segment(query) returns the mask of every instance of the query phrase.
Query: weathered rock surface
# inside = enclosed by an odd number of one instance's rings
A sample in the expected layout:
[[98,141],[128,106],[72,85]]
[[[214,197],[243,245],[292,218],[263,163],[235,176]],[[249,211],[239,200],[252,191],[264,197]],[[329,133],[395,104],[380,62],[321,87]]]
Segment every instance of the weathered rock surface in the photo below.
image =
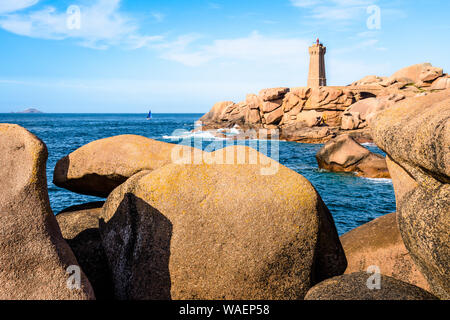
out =
[[401,94],[393,94],[384,97],[376,98],[369,98],[361,100],[352,105],[346,109],[343,116],[341,128],[344,130],[352,130],[365,127],[369,124],[371,119],[379,112],[392,106],[396,103],[404,99],[406,97]]
[[[347,266],[331,215],[312,185],[302,176],[249,148],[235,146],[208,154],[204,164],[196,165],[169,165],[147,174],[142,172],[134,176],[112,192],[104,206],[100,226],[101,236],[113,271],[116,298],[128,299],[301,299],[312,285],[332,276],[342,274]],[[220,158],[225,164],[224,155],[231,155],[232,165],[217,164]],[[268,168],[277,168],[273,175],[261,175]]]
[[353,83],[352,82],[352,86],[359,86],[376,85],[380,85],[389,78],[385,77],[379,77],[375,75],[369,75]]
[[442,76],[443,72],[442,68],[433,67],[430,63],[421,63],[423,64],[418,64],[407,67],[400,70],[393,74],[390,78],[390,80],[404,81],[403,79],[411,83],[422,84],[425,82],[431,82]]
[[283,128],[280,137],[288,141],[292,141],[306,143],[324,143],[332,139],[336,135],[327,127],[315,127],[311,128],[306,126],[301,121],[300,123],[292,124]]
[[312,88],[310,98],[306,102],[304,109],[307,110],[339,110],[343,111],[354,102],[354,96],[352,92],[348,91],[344,91],[341,89],[330,87],[321,87],[319,88]]
[[74,253],[79,263],[89,280],[94,290],[97,300],[110,300],[114,298],[112,276],[109,268],[107,258],[101,240],[98,228],[99,224],[99,217],[101,213],[104,202],[94,202],[67,208],[56,215],[56,219],[61,229],[62,234]]
[[381,275],[381,284],[380,289],[369,289],[367,282],[369,278],[372,274],[364,272],[356,272],[358,273],[347,274],[335,277],[322,282],[310,289],[304,300],[439,300],[430,293],[418,287],[401,281],[385,275]]
[[359,128],[362,127],[363,121],[361,118],[361,116],[360,112],[347,112],[343,114],[341,122],[341,129],[344,130],[354,130]]
[[214,105],[210,111],[201,118],[200,117],[200,121],[205,122],[211,122],[222,121],[223,115],[225,111],[229,106],[234,105],[234,102],[230,101],[226,101],[222,102],[219,102]]
[[228,105],[225,109],[221,116],[221,121],[224,122],[236,124],[244,124],[246,120],[246,115],[248,110],[247,106],[245,102],[241,102],[242,103]]
[[432,84],[430,88],[432,90],[442,90],[449,89],[450,87],[450,77],[448,76],[444,77],[442,77],[435,80]]
[[318,152],[316,156],[319,168],[334,172],[355,172],[358,176],[362,176],[372,178],[390,178],[385,159],[380,155],[372,153],[357,142],[349,135],[341,135],[325,144]]
[[389,155],[389,167],[392,175],[396,197],[399,228],[406,247],[419,268],[429,282],[432,292],[441,298],[448,299],[450,295],[449,263],[450,259],[449,241],[450,233],[450,90],[443,91],[416,98],[410,98],[378,114],[372,121],[372,134],[377,145]]
[[91,299],[95,298],[92,288],[85,275],[81,273],[81,288],[70,290],[67,284],[70,275],[65,271],[70,265],[79,265],[70,248],[64,240],[55,218],[50,207],[47,190],[46,171],[47,149],[44,143],[25,129],[17,125],[7,124],[0,124],[0,266],[0,299],[42,299],[46,300]]
[[[137,172],[144,170],[154,170],[172,162],[172,150],[176,145],[153,140],[142,136],[132,135],[122,135],[94,141],[83,146],[57,162],[54,172],[53,183],[58,186],[77,193],[102,197],[107,197],[109,193]],[[192,148],[186,147],[186,149],[192,151]]]
[[377,266],[384,275],[390,276],[401,281],[415,285],[425,290],[430,291],[428,283],[415,264],[405,246],[401,237],[396,220],[396,213],[392,213],[378,218],[351,231],[340,237],[341,242],[345,252],[348,263],[345,273],[350,274],[356,272],[367,271],[370,266]]
[[312,111],[307,111],[303,112],[297,116],[296,120],[298,121],[296,122],[303,122],[305,123],[307,127],[314,127],[319,125],[323,120],[323,118],[322,113],[320,113],[314,110],[310,110]]
[[261,90],[259,95],[249,94],[244,102],[238,104],[228,101],[216,104],[211,110],[200,119],[204,126],[205,130],[238,126],[242,128],[271,128],[286,129],[283,137],[291,141],[309,142],[297,138],[305,133],[297,132],[292,136],[287,135],[295,128],[300,128],[307,133],[315,130],[303,130],[304,127],[331,126],[339,127],[343,111],[356,101],[351,91],[329,87],[309,88],[297,87],[299,88],[274,88]]
[[272,88],[268,89],[264,89],[260,91],[259,95],[263,101],[271,101],[283,98],[285,94],[289,92],[289,88]]
[[279,105],[277,108],[269,113],[266,113],[264,116],[266,125],[274,124],[278,124],[281,120],[284,114],[282,108],[281,109]]

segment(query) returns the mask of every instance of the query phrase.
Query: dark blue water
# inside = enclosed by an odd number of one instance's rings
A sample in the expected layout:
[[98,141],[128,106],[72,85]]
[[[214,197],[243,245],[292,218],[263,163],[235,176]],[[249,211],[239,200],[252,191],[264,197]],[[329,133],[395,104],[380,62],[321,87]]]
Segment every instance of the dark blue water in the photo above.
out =
[[[136,134],[167,142],[178,143],[179,132],[173,132],[178,129],[189,131],[194,128],[194,122],[202,116],[201,114],[155,114],[152,121],[145,121],[147,114],[38,114],[0,114],[0,123],[16,123],[26,128],[45,142],[48,148],[49,154],[47,166],[47,175],[51,205],[55,213],[73,205],[93,201],[98,201],[98,198],[76,194],[57,187],[52,182],[53,169],[59,159],[80,147],[94,140],[122,134]],[[322,145],[301,144],[290,142],[280,142],[279,149],[279,162],[306,177],[316,188],[333,215],[340,235],[341,234],[381,216],[395,211],[395,199],[392,185],[390,180],[382,180],[359,178],[351,174],[340,174],[318,171],[315,155]],[[382,153],[377,147],[367,146],[371,151]],[[205,141],[204,147],[212,142]]]

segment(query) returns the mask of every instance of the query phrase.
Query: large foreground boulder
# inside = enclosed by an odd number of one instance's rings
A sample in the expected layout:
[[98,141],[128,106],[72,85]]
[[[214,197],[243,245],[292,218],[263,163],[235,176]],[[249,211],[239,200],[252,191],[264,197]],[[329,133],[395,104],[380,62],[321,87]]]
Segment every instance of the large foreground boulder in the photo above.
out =
[[[102,197],[107,197],[109,193],[137,172],[144,170],[154,170],[172,162],[172,151],[175,145],[153,140],[142,136],[132,135],[122,135],[94,141],[76,150],[67,156],[57,162],[54,172],[53,181],[55,185],[77,193]],[[193,148],[185,147],[190,150]]]
[[112,278],[107,259],[101,240],[99,230],[99,217],[101,213],[104,202],[94,202],[67,208],[56,215],[57,221],[61,229],[62,234],[74,253],[79,263],[89,280],[94,290],[95,294],[97,300],[109,300],[114,299]]
[[450,90],[429,94],[425,96],[408,99],[380,113],[372,121],[372,135],[375,142],[389,155],[389,168],[391,172],[396,196],[399,228],[406,247],[419,268],[427,279],[434,294],[445,299],[450,298],[450,278],[449,273],[450,251],[449,246],[450,224]]
[[346,267],[346,262],[331,214],[312,185],[302,176],[248,147],[236,146],[209,153],[200,165],[183,165],[171,164],[149,173],[140,172],[111,193],[104,205],[100,225],[101,236],[113,273],[116,297],[120,299],[301,299],[312,285],[332,276],[342,274]]
[[68,286],[70,274],[66,272],[67,267],[79,265],[70,248],[63,239],[58,225],[50,207],[47,189],[46,173],[47,149],[44,143],[32,134],[18,125],[6,124],[0,124],[0,276],[0,299],[53,299],[57,300],[72,299],[95,299],[91,285],[84,274],[80,274],[81,278],[80,289],[76,288],[76,282],[72,286]]
[[[384,275],[380,274],[380,285],[379,289],[372,287],[376,280],[369,279],[375,274],[363,272],[356,272],[358,273],[347,274],[332,278],[320,283],[309,290],[304,300],[439,300],[430,293],[418,287]],[[369,287],[367,284],[369,280]]]
[[415,264],[405,246],[401,237],[396,220],[396,213],[392,213],[378,218],[347,233],[340,237],[341,242],[345,252],[348,264],[345,274],[363,271],[367,271],[370,266],[377,266],[383,274],[417,286],[429,291],[430,289],[428,283]]
[[371,152],[365,148],[348,135],[341,135],[336,138],[326,143],[318,152],[316,156],[319,168],[334,172],[354,172],[359,176],[371,178],[389,178],[389,174],[384,157],[380,155]]

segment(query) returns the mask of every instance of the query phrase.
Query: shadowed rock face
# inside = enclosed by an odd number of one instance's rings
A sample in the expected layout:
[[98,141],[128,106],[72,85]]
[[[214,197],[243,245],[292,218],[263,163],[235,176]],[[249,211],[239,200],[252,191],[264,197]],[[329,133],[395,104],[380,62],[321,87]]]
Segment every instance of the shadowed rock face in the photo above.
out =
[[[76,150],[67,156],[58,161],[54,170],[53,183],[58,186],[77,193],[102,197],[107,197],[109,193],[137,172],[144,170],[153,170],[172,162],[172,150],[175,145],[153,140],[145,137],[134,135],[122,135],[92,142]],[[189,147],[184,147],[189,151],[194,150]]]
[[417,286],[429,291],[430,289],[427,282],[416,266],[405,246],[401,237],[397,224],[395,212],[378,218],[347,233],[340,237],[346,256],[348,262],[348,266],[345,272],[347,274],[366,271],[371,266],[378,266],[382,274],[386,275]]
[[112,278],[107,259],[101,240],[98,227],[99,223],[99,218],[104,202],[95,202],[74,206],[66,209],[56,215],[56,218],[61,229],[62,234],[73,251],[79,263],[89,280],[94,290],[97,300],[109,300],[114,299]]
[[20,126],[8,124],[0,124],[0,274],[0,299],[49,299],[53,300],[80,299],[94,299],[95,297],[91,286],[85,275],[81,272],[81,289],[68,289],[67,282],[69,276],[66,272],[66,268],[72,265],[79,265],[69,246],[63,239],[60,230],[50,207],[47,190],[46,172],[47,150],[45,144],[36,137]]
[[316,156],[319,168],[334,172],[355,172],[358,176],[362,176],[372,178],[389,178],[389,174],[387,168],[385,159],[380,155],[372,153],[354,140],[350,135],[341,135],[325,144],[318,152]]
[[385,275],[381,275],[380,290],[375,289],[371,290],[367,285],[367,281],[372,274],[364,272],[356,272],[358,273],[347,274],[329,279],[315,286],[308,291],[305,300],[437,300],[437,298],[430,293],[420,288]]
[[429,282],[432,292],[441,298],[449,299],[450,295],[449,267],[450,253],[448,241],[450,234],[450,89],[441,92],[406,100],[393,107],[378,114],[373,121],[372,132],[375,141],[389,156],[388,164],[392,175],[396,197],[399,228],[406,247],[417,265]]
[[[218,164],[178,165],[172,164],[149,173],[138,173],[112,192],[104,206],[100,226],[102,241],[112,268],[116,297],[126,299],[301,299],[312,285],[332,276],[342,274],[346,267],[346,262],[331,215],[313,187],[305,178],[251,149],[246,147],[234,147],[208,154],[213,159],[232,154],[235,164],[239,154],[248,157],[251,153],[260,156],[256,164],[244,164],[224,165]],[[272,175],[261,175],[261,168],[276,164],[280,168]]]

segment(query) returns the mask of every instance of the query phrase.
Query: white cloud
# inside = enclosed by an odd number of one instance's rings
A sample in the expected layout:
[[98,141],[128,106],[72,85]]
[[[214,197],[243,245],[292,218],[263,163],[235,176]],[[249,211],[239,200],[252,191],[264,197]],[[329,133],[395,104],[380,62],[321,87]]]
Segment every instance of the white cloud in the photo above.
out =
[[228,61],[245,61],[267,63],[269,60],[271,64],[287,64],[307,58],[307,49],[309,42],[305,40],[296,38],[279,38],[264,36],[255,31],[248,36],[242,38],[215,40],[210,44],[200,45],[196,48],[192,48],[195,41],[199,39],[198,35],[180,37],[177,41],[158,46],[158,48],[162,50],[161,57],[165,59],[176,61],[188,66],[198,66],[215,60]]
[[157,22],[162,22],[165,18],[165,14],[164,14],[160,12],[152,12],[151,15],[155,20]]
[[333,5],[341,7],[358,6],[366,6],[370,4],[375,2],[377,0],[290,0],[290,1],[293,6],[300,7],[312,7],[317,5],[324,6],[331,6]]
[[32,6],[36,4],[40,0],[0,0],[0,14],[8,13],[18,11]]
[[[335,54],[353,52],[354,50],[369,49],[377,50],[381,51],[387,49],[379,46],[379,41],[378,36],[380,35],[379,31],[372,29],[367,29],[367,20],[369,17],[367,8],[377,2],[377,0],[290,0],[293,6],[301,8],[308,19],[308,24],[322,26],[332,26],[336,29],[351,30],[356,33],[350,39],[357,39],[357,44],[333,50]],[[384,13],[384,8],[382,12]]]
[[322,22],[345,22],[359,19],[369,5],[373,4],[376,0],[290,0],[292,5],[309,11],[309,17]]
[[[88,6],[80,6],[81,22],[79,29],[71,29],[67,27],[67,13],[50,6],[24,13],[10,13],[0,19],[0,27],[13,33],[34,38],[59,40],[68,39],[75,39],[82,46],[98,49],[105,49],[115,45],[124,46],[129,49],[146,48],[156,50],[161,58],[183,64],[187,66],[200,66],[213,61],[228,64],[240,61],[267,63],[267,61],[286,64],[298,59],[307,53],[308,41],[292,38],[279,38],[261,35],[257,32],[252,32],[249,36],[240,38],[214,40],[209,43],[204,43],[204,37],[198,34],[187,34],[170,41],[159,35],[144,35],[140,33],[137,22],[120,11],[120,0],[97,0]],[[165,16],[161,13],[152,11],[151,16],[157,21],[162,21]]]
[[300,7],[310,7],[316,5],[320,3],[320,0],[290,0],[293,6]]
[[[0,27],[16,34],[43,39],[76,39],[80,45],[97,49],[105,49],[111,46],[118,45],[131,49],[148,48],[156,51],[160,58],[192,67],[208,65],[208,70],[214,70],[223,77],[234,77],[230,73],[236,74],[251,73],[253,81],[264,78],[265,83],[276,79],[275,74],[283,74],[282,80],[290,81],[294,79],[306,77],[309,58],[307,49],[311,41],[299,38],[286,38],[261,34],[255,31],[247,36],[236,38],[211,40],[207,43],[207,38],[198,34],[187,34],[170,41],[159,35],[145,35],[140,33],[137,21],[120,11],[120,0],[95,0],[89,5],[81,6],[81,29],[67,29],[67,13],[50,6],[23,12],[13,12],[0,16]],[[311,10],[311,16],[324,19],[350,19],[352,10],[367,2],[366,0],[291,0],[293,5]],[[348,48],[336,49],[336,54],[367,48],[381,49],[377,40],[371,39],[371,35],[367,34],[367,40],[358,42],[358,48]],[[157,11],[150,14],[156,21],[164,19],[164,15]],[[327,5],[326,7],[314,6],[318,4]],[[289,77],[285,75],[293,73]]]
[[335,49],[333,51],[334,54],[343,54],[347,53],[360,51],[363,49],[376,49],[376,45],[379,43],[379,39],[366,39],[368,40],[360,41],[356,42],[354,45],[347,47]]
[[377,0],[332,0],[336,5],[343,6],[366,6],[374,3]]
[[218,3],[212,2],[208,2],[208,7],[211,9],[222,9],[222,5],[221,5]]
[[312,14],[312,17],[319,20],[332,21],[345,21],[352,20],[358,17],[360,12],[362,12],[360,7],[348,7],[344,8],[338,7],[319,7],[315,9]]
[[[80,5],[80,28],[68,28],[67,23],[69,15],[64,11],[58,11],[52,6],[26,13],[13,13],[7,14],[0,18],[0,27],[8,31],[16,34],[35,38],[61,40],[71,38],[79,40],[79,44],[88,47],[100,49],[104,49],[114,45],[123,44],[130,48],[136,48],[148,45],[149,42],[162,40],[162,36],[144,36],[139,33],[137,23],[131,18],[120,12],[120,0],[97,0],[88,6]],[[164,17],[159,16],[160,20]]]

